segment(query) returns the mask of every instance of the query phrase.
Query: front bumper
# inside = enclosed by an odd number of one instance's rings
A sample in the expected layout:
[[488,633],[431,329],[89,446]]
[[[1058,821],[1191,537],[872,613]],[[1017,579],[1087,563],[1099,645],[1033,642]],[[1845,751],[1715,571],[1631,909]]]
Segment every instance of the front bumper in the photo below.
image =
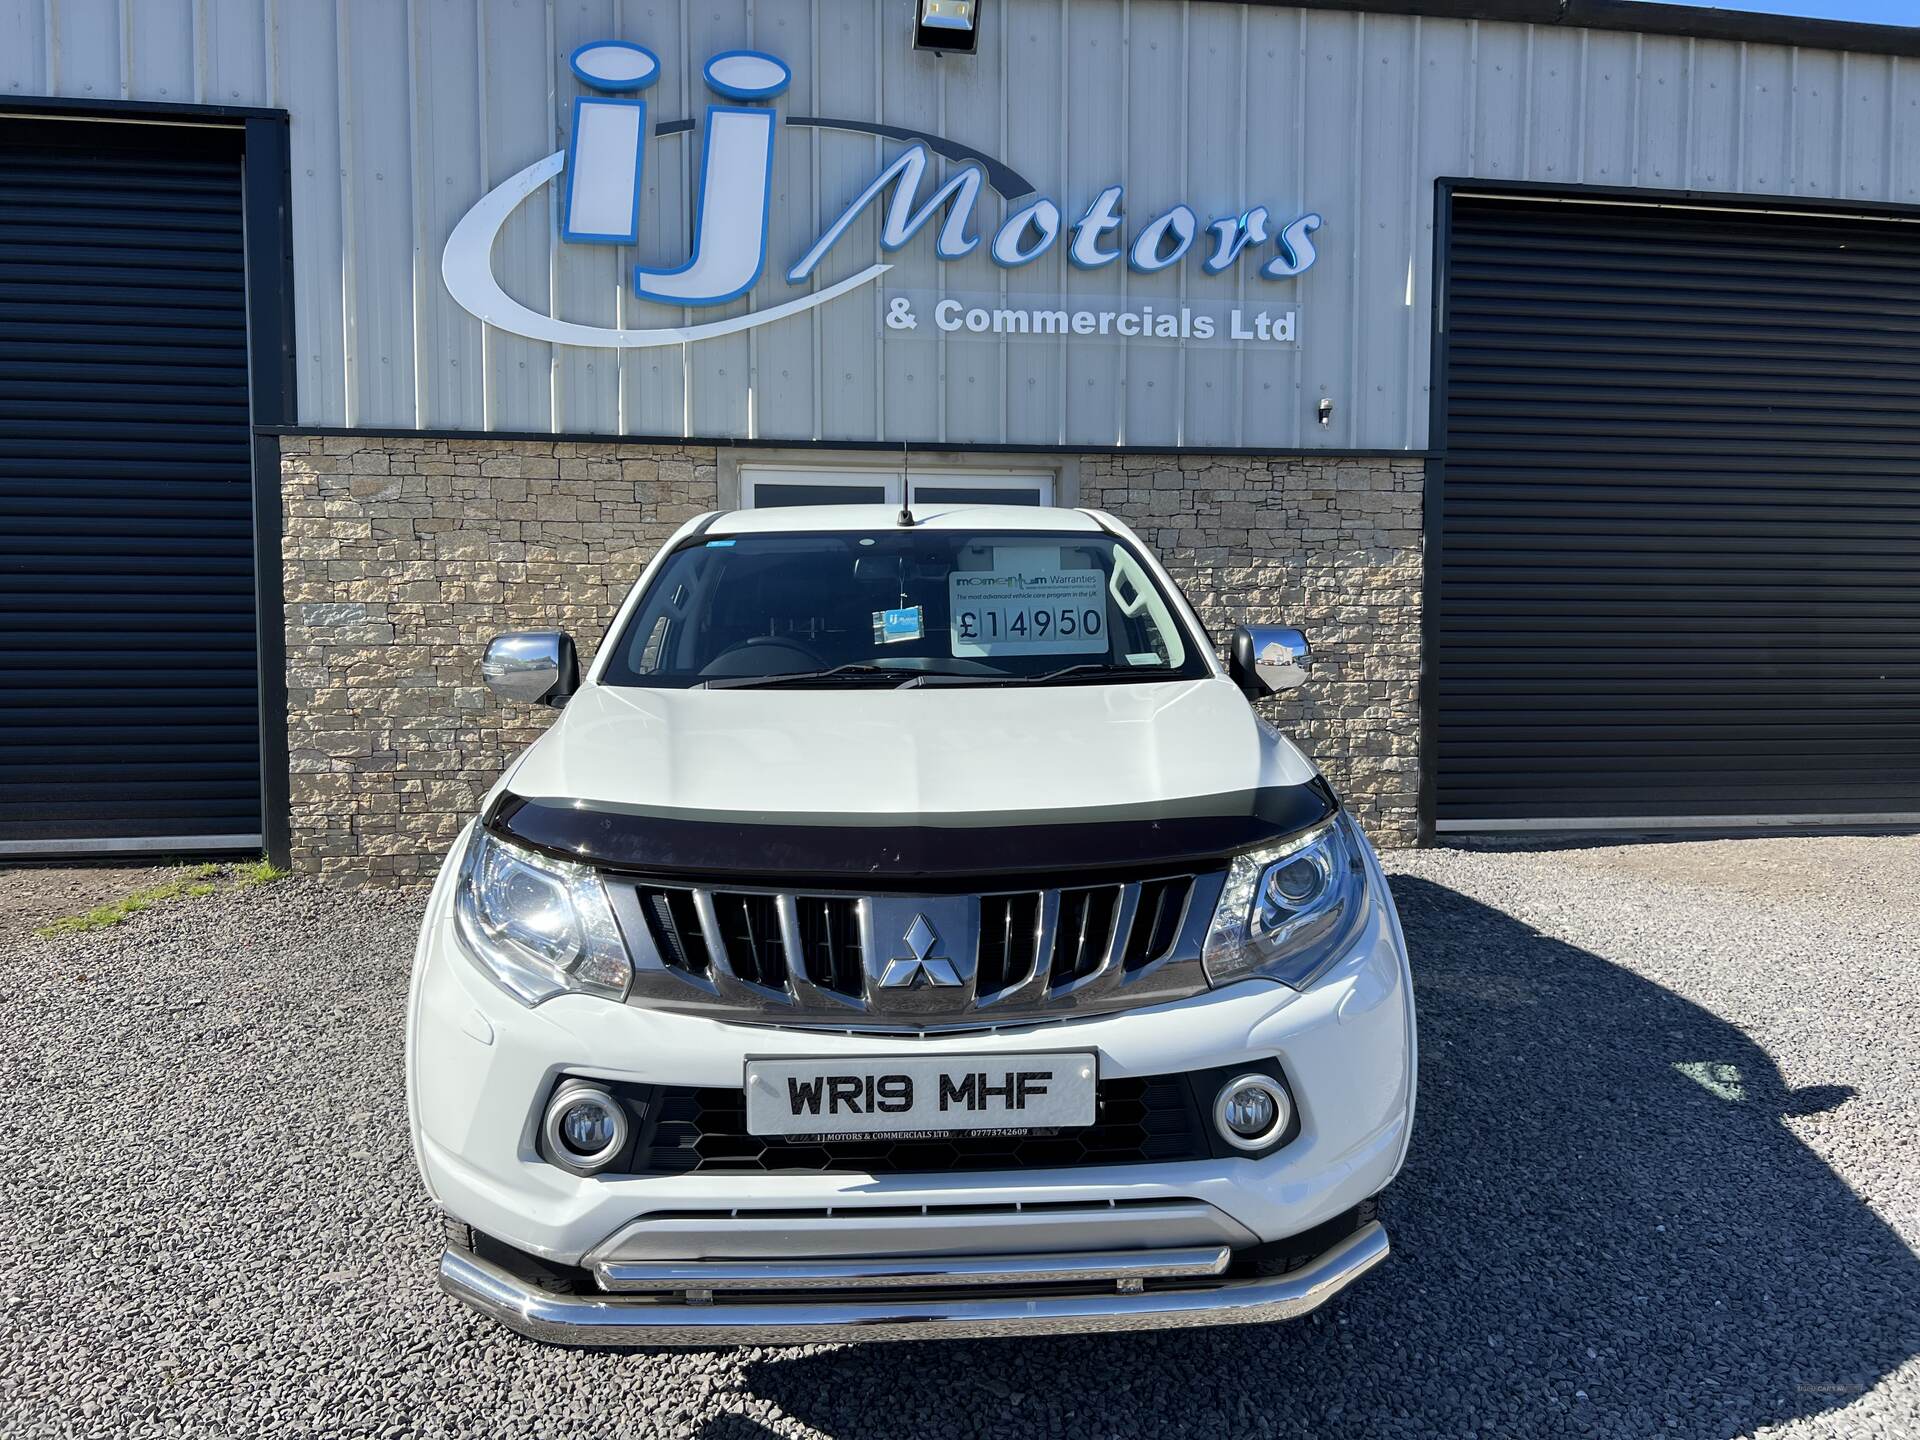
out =
[[[441,1264],[444,1288],[524,1334],[584,1344],[691,1345],[971,1334],[1129,1330],[1276,1319],[1309,1311],[1386,1256],[1386,1236],[1371,1221],[1324,1238],[1319,1229],[1374,1197],[1399,1171],[1411,1129],[1416,1055],[1406,949],[1372,856],[1374,910],[1350,953],[1303,993],[1256,979],[1164,1006],[987,1032],[904,1038],[751,1027],[569,995],[528,1009],[486,980],[453,940],[445,875],[429,905],[415,969],[408,1038],[408,1090],[416,1157],[430,1193],[448,1215],[539,1263],[578,1269],[585,1282],[558,1293],[519,1266],[455,1247]],[[729,1172],[572,1176],[540,1158],[535,1127],[539,1100],[563,1073],[638,1084],[739,1087],[746,1058],[821,1054],[1098,1052],[1101,1076],[1147,1077],[1274,1061],[1297,1101],[1298,1135],[1268,1156],[943,1173]],[[864,1284],[742,1294],[686,1277],[677,1296],[619,1294],[595,1265],[619,1249],[619,1258],[662,1265],[783,1260],[920,1267],[929,1284],[887,1292]],[[955,1285],[925,1269],[976,1257],[1029,1264],[1123,1251],[1143,1254],[1223,1245],[1233,1258],[1232,1273],[1131,1283]],[[1297,1242],[1304,1269],[1253,1277],[1243,1260],[1268,1245]]]
[[[522,1335],[548,1342],[589,1346],[706,1347],[1119,1332],[1295,1319],[1317,1308],[1388,1257],[1389,1245],[1383,1226],[1373,1221],[1291,1273],[1149,1291],[1140,1276],[1113,1293],[969,1298],[964,1286],[982,1276],[958,1260],[897,1270],[869,1270],[857,1278],[873,1289],[905,1282],[945,1284],[949,1292],[936,1299],[725,1300],[690,1303],[681,1298],[583,1297],[549,1292],[466,1250],[448,1249],[440,1262],[440,1283],[447,1292]],[[1132,1269],[1152,1269],[1151,1254],[1135,1258]],[[1048,1279],[1059,1279],[1064,1257],[1054,1257]],[[765,1287],[767,1275],[748,1277]]]

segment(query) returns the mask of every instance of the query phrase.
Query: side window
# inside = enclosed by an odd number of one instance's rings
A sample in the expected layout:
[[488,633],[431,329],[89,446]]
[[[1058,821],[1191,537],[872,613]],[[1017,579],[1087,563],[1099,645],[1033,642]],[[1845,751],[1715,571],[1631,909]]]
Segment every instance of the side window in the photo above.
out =
[[[749,509],[808,505],[902,503],[903,474],[898,468],[835,468],[752,464],[740,466],[740,505]],[[907,474],[904,488],[913,506],[1001,505],[1050,506],[1058,503],[1055,475],[1048,470],[1012,471],[943,469]]]
[[912,487],[913,504],[923,506],[948,505],[1005,505],[1038,506],[1052,503],[1044,488],[1038,483],[999,487],[991,487],[961,483],[945,484],[915,478]]
[[971,505],[1051,506],[1056,503],[1054,476],[1049,472],[939,471],[911,474],[909,489],[914,506]]
[[672,623],[671,617],[666,614],[658,615],[646,634],[635,669],[640,673],[655,673],[660,670]]
[[1110,592],[1120,612],[1131,644],[1142,653],[1150,650],[1162,658],[1169,667],[1177,668],[1185,662],[1185,649],[1179,638],[1179,631],[1165,601],[1131,556],[1115,546]]
[[846,504],[888,503],[887,486],[826,480],[813,483],[766,479],[752,482],[747,504],[749,508],[765,508]]
[[626,650],[626,664],[634,674],[653,674],[674,668],[676,647],[684,649],[691,635],[686,620],[689,604],[713,564],[706,553],[694,551],[675,557],[659,597],[651,601],[633,621]]

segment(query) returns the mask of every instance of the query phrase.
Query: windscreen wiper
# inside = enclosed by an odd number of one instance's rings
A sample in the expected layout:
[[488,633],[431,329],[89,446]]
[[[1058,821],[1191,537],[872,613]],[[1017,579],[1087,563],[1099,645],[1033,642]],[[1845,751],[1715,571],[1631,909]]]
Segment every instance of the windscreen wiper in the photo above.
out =
[[1057,681],[1078,675],[1091,676],[1097,674],[1145,678],[1140,670],[1103,662],[1081,662],[1033,675],[983,675],[935,672],[918,674],[896,688],[972,685],[1036,685]]
[[696,687],[714,690],[802,683],[842,676],[877,676],[898,677],[901,673],[899,669],[862,662],[851,662],[816,671],[718,677],[700,682]]

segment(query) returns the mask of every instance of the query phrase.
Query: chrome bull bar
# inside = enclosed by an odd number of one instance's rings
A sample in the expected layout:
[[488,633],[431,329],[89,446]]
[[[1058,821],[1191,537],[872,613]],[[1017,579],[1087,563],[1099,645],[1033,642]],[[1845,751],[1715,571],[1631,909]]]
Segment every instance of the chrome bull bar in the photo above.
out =
[[[751,1285],[777,1266],[690,1261],[642,1280],[686,1298],[635,1295],[577,1296],[546,1291],[462,1249],[448,1249],[441,1258],[440,1283],[447,1292],[520,1334],[546,1342],[590,1346],[714,1347],[1049,1334],[1103,1333],[1268,1322],[1298,1317],[1314,1310],[1389,1256],[1385,1228],[1372,1221],[1304,1266],[1284,1275],[1194,1283],[1194,1274],[1219,1276],[1227,1258],[1209,1251],[1141,1252],[1133,1256],[973,1257],[912,1265],[912,1276],[891,1283],[953,1292],[932,1298],[887,1298],[885,1277],[904,1274],[899,1257],[865,1264],[869,1274],[815,1275],[810,1284],[820,1289],[850,1288],[850,1298],[813,1294],[806,1298],[740,1299],[734,1292],[743,1287],[778,1293],[780,1285]],[[967,1294],[969,1285],[1037,1283],[1036,1274],[1053,1283],[1099,1278],[1116,1284],[1110,1293],[1034,1293],[1015,1296]],[[1162,1279],[1171,1264],[1182,1288],[1145,1289],[1148,1278]],[[1001,1267],[995,1281],[978,1279],[991,1266]]]

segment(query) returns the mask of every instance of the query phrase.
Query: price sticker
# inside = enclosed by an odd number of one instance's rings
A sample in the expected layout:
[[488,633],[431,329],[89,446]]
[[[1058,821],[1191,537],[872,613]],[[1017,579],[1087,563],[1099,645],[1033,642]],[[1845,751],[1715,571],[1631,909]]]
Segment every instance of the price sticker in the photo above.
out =
[[1105,575],[1096,569],[1033,571],[952,571],[949,576],[951,653],[957,657],[990,657],[999,655],[1104,653],[1109,647]]

